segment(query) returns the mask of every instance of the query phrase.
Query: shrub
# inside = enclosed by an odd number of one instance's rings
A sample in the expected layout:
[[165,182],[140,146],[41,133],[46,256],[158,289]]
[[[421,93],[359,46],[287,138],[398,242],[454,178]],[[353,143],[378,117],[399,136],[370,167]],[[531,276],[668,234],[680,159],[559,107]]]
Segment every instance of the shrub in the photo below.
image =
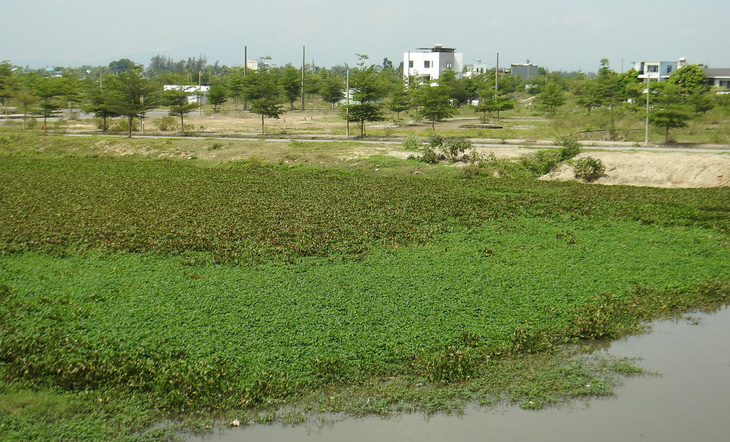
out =
[[444,139],[440,136],[436,135],[432,135],[431,137],[430,135],[428,142],[428,146],[431,148],[438,148],[442,147],[444,143]]
[[414,136],[408,136],[403,140],[402,144],[404,149],[411,150],[416,150],[420,148],[422,144],[420,139]]
[[178,126],[177,119],[171,116],[165,116],[160,118],[153,121],[153,123],[159,130],[164,131],[171,131],[176,130]]
[[451,158],[452,161],[456,161],[459,155],[463,153],[468,149],[472,147],[471,142],[464,138],[449,138],[444,141],[443,145],[443,149],[446,155]]
[[567,137],[561,137],[556,140],[556,145],[563,146],[560,150],[560,161],[566,161],[573,158],[579,154],[581,150],[581,145],[578,141],[573,138]]
[[537,152],[523,156],[520,160],[521,164],[529,171],[536,175],[544,175],[554,170],[559,165],[561,156],[560,152],[553,150],[539,150]]
[[430,147],[426,147],[422,155],[418,160],[430,164],[435,164],[439,162],[444,157],[437,153],[437,151]]
[[605,168],[602,162],[598,159],[590,157],[584,157],[586,158],[579,159],[574,166],[574,173],[576,177],[581,179],[587,182],[591,182],[604,175]]

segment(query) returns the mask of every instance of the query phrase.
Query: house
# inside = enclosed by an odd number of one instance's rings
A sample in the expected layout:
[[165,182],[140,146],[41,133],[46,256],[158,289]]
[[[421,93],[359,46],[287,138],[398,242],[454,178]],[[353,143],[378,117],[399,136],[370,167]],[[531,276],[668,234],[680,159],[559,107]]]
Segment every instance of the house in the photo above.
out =
[[730,89],[730,68],[715,68],[703,67],[707,80],[707,84],[711,86],[722,87],[720,88]]
[[643,79],[649,78],[661,81],[668,79],[671,74],[687,64],[686,58],[680,58],[679,61],[646,61],[634,62],[634,69],[639,73],[638,78]]
[[540,69],[539,65],[532,64],[528,59],[526,63],[511,63],[511,76],[519,76],[523,80],[527,80],[538,75]]
[[207,101],[207,95],[210,89],[210,86],[192,85],[164,85],[162,90],[179,90],[184,91],[188,93],[188,104],[196,103],[205,104]]
[[473,64],[465,65],[463,71],[464,69],[463,76],[465,77],[469,77],[483,74],[488,72],[489,68],[484,64],[483,64],[481,59],[477,59],[477,63]]
[[461,75],[463,63],[463,54],[455,52],[455,48],[444,48],[440,43],[431,48],[418,48],[416,52],[407,52],[403,54],[404,77],[407,81],[410,77],[418,78],[425,82],[437,80],[443,72],[450,70],[456,73],[458,79]]

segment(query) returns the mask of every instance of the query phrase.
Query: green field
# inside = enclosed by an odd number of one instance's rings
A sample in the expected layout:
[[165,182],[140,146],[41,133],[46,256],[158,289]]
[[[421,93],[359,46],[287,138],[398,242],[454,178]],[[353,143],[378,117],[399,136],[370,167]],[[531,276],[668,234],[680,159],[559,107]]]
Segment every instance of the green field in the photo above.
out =
[[641,330],[641,321],[700,307],[715,307],[730,301],[730,189],[654,189],[492,178],[462,179],[462,175],[383,177],[345,168],[290,167],[256,161],[212,167],[167,160],[9,155],[0,158],[0,339],[0,437],[11,439],[42,438],[49,434],[136,439],[168,437],[171,430],[151,425],[183,416],[188,427],[237,416],[260,421],[296,421],[318,411],[385,412],[414,409],[449,410],[461,401],[492,402],[506,398],[536,408],[563,397],[610,394],[610,373],[634,370],[620,361],[592,371],[574,359],[554,358],[556,345],[583,339],[611,338]]

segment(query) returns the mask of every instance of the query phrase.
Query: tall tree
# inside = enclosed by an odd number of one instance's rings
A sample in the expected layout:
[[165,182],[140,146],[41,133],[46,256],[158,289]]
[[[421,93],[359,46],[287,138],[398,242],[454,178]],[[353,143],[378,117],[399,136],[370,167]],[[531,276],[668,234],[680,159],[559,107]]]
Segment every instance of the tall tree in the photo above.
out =
[[124,72],[130,71],[134,71],[138,67],[135,63],[130,60],[126,58],[122,58],[122,59],[110,62],[109,67],[112,73],[116,74],[120,74]]
[[133,122],[135,118],[143,118],[147,111],[154,108],[157,103],[157,97],[154,95],[158,88],[148,79],[143,77],[142,72],[142,66],[136,64],[134,67],[121,73],[118,75],[105,78],[106,82],[104,87],[116,92],[108,96],[113,100],[112,105],[112,109],[119,115],[127,117],[129,126],[129,136],[131,139],[132,134]]
[[413,98],[411,93],[406,88],[403,80],[400,80],[400,84],[396,87],[392,88],[385,103],[388,110],[396,113],[396,118],[400,121],[400,113],[409,110],[412,106],[412,102]]
[[251,113],[261,114],[261,133],[265,135],[265,117],[274,118],[278,119],[284,111],[282,107],[282,93],[280,85],[274,73],[262,67],[246,76],[244,82],[244,97],[249,103]]

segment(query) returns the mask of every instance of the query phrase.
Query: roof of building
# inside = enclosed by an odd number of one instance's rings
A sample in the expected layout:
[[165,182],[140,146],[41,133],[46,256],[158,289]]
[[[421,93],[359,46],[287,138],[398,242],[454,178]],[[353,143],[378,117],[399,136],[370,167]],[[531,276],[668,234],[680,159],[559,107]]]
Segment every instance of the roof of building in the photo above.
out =
[[703,70],[708,78],[725,77],[730,77],[730,68],[708,68],[706,66]]

